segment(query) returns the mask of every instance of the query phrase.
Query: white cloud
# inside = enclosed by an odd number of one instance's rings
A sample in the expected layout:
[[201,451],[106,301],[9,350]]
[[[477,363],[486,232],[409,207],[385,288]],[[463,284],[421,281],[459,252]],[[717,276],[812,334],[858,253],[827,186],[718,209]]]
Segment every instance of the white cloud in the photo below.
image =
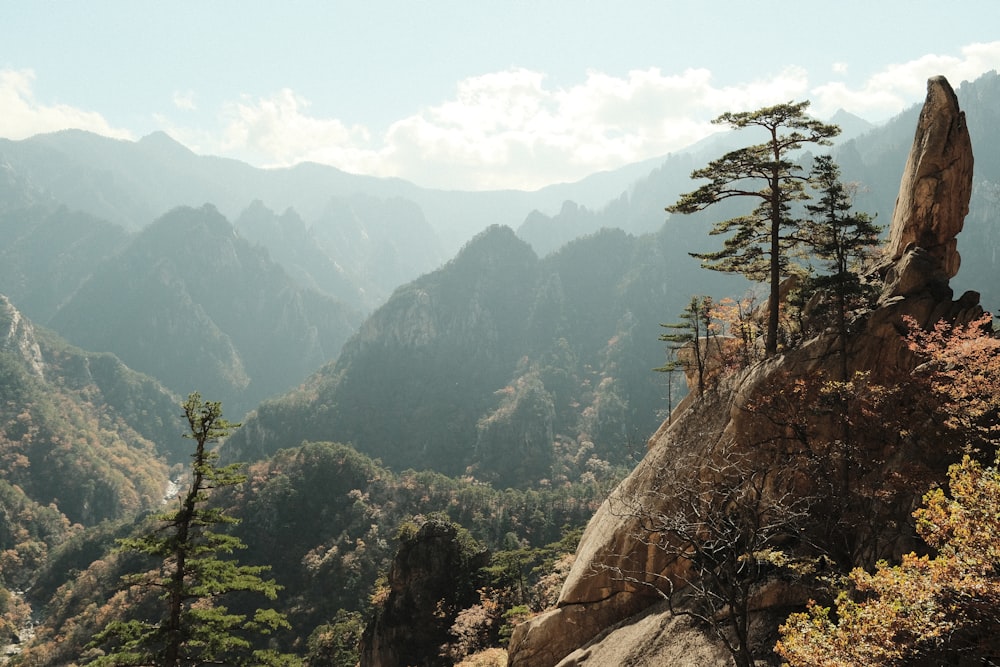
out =
[[81,110],[65,104],[46,105],[35,99],[33,91],[34,73],[31,69],[0,69],[0,116],[3,120],[3,136],[10,139],[21,139],[37,134],[72,128],[87,130],[107,136],[127,139],[133,137],[129,131],[112,127],[99,113]]
[[368,128],[309,115],[309,101],[288,88],[268,97],[245,97],[222,110],[222,140],[173,125],[160,116],[157,122],[179,140],[202,152],[220,152],[266,166],[285,166],[308,160],[329,164],[351,172],[403,177],[423,185],[454,189],[535,188],[552,182],[574,180],[598,171],[678,150],[720,129],[708,121],[726,110],[749,109],[802,97],[808,87],[805,70],[792,67],[772,77],[736,86],[714,87],[710,71],[698,68],[667,76],[656,68],[633,71],[621,78],[591,70],[582,83],[564,89],[547,86],[545,74],[527,69],[514,69],[468,78],[458,83],[454,97],[397,121],[377,136]]
[[[955,83],[1000,65],[1000,42],[966,46],[960,57],[931,55],[906,63],[890,65],[856,88],[841,80],[815,84],[803,68],[791,66],[771,75],[735,85],[717,86],[709,69],[691,69],[667,75],[657,68],[631,71],[622,78],[591,70],[582,82],[568,87],[551,87],[543,73],[527,69],[512,69],[468,78],[458,83],[454,97],[396,121],[384,133],[310,115],[308,101],[287,88],[268,98],[245,98],[224,110],[225,137],[215,150],[267,165],[288,165],[307,160],[332,164],[348,171],[406,178],[422,185],[454,189],[535,188],[552,182],[575,180],[592,173],[679,150],[720,129],[709,121],[725,111],[750,110],[771,104],[808,98],[813,101],[812,112],[826,118],[841,107],[873,120],[882,120],[921,99],[927,77],[942,73]],[[846,63],[834,64],[834,74],[846,75]]]
[[172,98],[173,103],[176,108],[183,111],[193,111],[197,110],[197,106],[195,102],[195,93],[191,90],[185,91],[174,91]]
[[675,75],[665,75],[657,68],[631,71],[624,79],[592,70],[582,83],[568,88],[549,88],[542,73],[520,68],[467,79],[459,83],[455,98],[392,124],[385,137],[381,171],[441,187],[458,188],[535,188],[554,181],[579,179],[589,174],[680,149],[720,129],[708,121],[727,109],[746,109],[799,97],[808,88],[804,70],[791,68],[771,78],[739,86],[715,88],[709,71],[695,68]]
[[[732,85],[720,85],[706,68],[666,74],[658,68],[636,69],[620,77],[594,70],[573,86],[553,86],[542,72],[516,68],[460,80],[451,99],[418,110],[384,128],[371,128],[315,115],[305,97],[287,88],[265,97],[245,96],[218,109],[218,127],[195,125],[196,92],[174,91],[172,100],[183,122],[159,113],[153,117],[157,125],[197,152],[223,154],[264,166],[288,166],[305,160],[326,163],[351,172],[402,177],[423,185],[447,188],[536,188],[553,182],[579,179],[591,173],[679,150],[719,129],[709,121],[724,111],[749,110],[780,102],[811,98],[813,114],[827,118],[840,107],[874,121],[885,119],[922,99],[927,77],[943,73],[955,85],[991,69],[1000,69],[1000,41],[966,46],[958,55],[928,55],[908,62],[889,65],[861,83],[849,83],[847,63],[834,63],[832,71],[810,74],[800,67],[789,67],[754,80]],[[57,104],[43,105],[33,95],[34,74],[29,70],[0,70],[0,109],[5,135],[14,139],[74,126],[111,136],[130,138],[130,132],[112,127],[100,114]]]
[[223,131],[221,139],[217,141],[217,148],[222,152],[243,155],[253,163],[268,166],[288,166],[305,160],[331,164],[351,171],[370,172],[375,166],[378,155],[366,147],[370,140],[368,130],[360,125],[348,126],[336,119],[324,119],[307,115],[308,101],[287,88],[272,96],[254,99],[248,96],[235,103],[228,104],[222,111]]
[[842,82],[831,82],[814,87],[810,93],[814,101],[813,110],[818,116],[828,116],[841,107],[873,121],[884,120],[923,98],[928,77],[944,75],[954,87],[958,87],[962,81],[975,79],[984,72],[1000,68],[1000,41],[988,43],[975,43],[962,48],[960,56],[953,56],[929,54],[905,63],[892,64],[870,77],[860,88],[852,89]]

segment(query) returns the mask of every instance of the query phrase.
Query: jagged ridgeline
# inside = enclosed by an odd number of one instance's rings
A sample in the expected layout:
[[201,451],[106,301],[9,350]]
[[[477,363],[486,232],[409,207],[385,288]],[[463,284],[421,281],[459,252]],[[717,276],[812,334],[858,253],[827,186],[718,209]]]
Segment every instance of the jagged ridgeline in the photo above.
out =
[[177,208],[135,233],[87,214],[34,203],[26,208],[0,206],[0,289],[30,320],[52,329],[83,349],[113,353],[130,367],[157,378],[180,396],[196,387],[223,401],[234,414],[241,414],[264,398],[293,387],[326,361],[333,358],[361,320],[360,312],[330,295],[295,281],[265,250],[242,237],[214,207]]
[[[580,475],[591,456],[615,466],[624,463],[658,422],[664,399],[663,377],[649,371],[663,351],[653,336],[667,306],[680,298],[682,270],[669,260],[671,238],[666,234],[636,237],[611,229],[577,240],[542,260],[508,228],[495,226],[475,237],[449,264],[397,290],[345,346],[339,359],[314,375],[302,389],[261,405],[224,447],[224,455],[231,460],[257,459],[307,439],[348,442],[394,469],[429,468],[452,474],[471,473],[501,485],[523,485],[543,479]],[[570,458],[583,469],[566,470]],[[714,278],[716,292],[725,279]]]

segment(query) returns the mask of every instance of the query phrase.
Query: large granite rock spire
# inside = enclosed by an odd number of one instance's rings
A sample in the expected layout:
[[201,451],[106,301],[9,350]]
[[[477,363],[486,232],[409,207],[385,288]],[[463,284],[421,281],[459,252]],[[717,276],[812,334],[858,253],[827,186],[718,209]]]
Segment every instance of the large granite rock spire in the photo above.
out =
[[[841,371],[841,346],[835,333],[827,332],[730,378],[720,389],[680,405],[673,416],[650,440],[646,457],[605,501],[590,522],[578,546],[576,562],[565,583],[556,608],[517,627],[509,645],[510,667],[648,664],[729,664],[729,656],[705,633],[667,621],[660,599],[641,579],[682,585],[682,563],[643,540],[640,519],[615,510],[614,499],[656,496],[656,484],[662,484],[663,471],[671,471],[675,479],[703,477],[720,451],[739,446],[752,456],[751,443],[766,442],[770,434],[753,430],[775,427],[755,423],[745,407],[765,394],[778,378],[803,378],[817,370],[835,378]],[[926,327],[942,318],[966,324],[982,313],[977,293],[969,292],[954,302],[948,281],[960,267],[955,243],[969,206],[973,161],[970,139],[954,93],[945,78],[935,77],[928,81],[928,93],[902,180],[884,261],[878,269],[886,284],[877,307],[854,322],[845,346],[848,372],[865,371],[878,383],[911,371],[916,362],[901,336],[903,316],[910,316]],[[901,460],[921,455],[901,440],[873,449],[871,459],[886,462],[876,474],[888,475]],[[778,605],[802,603],[779,593],[762,596],[756,609],[762,618]],[[639,576],[621,577],[626,570]],[[670,507],[653,508],[668,513]]]
[[931,283],[945,284],[959,271],[960,259],[956,246],[968,209],[972,189],[973,155],[964,113],[959,108],[956,95],[946,79],[940,76],[929,79],[926,98],[919,120],[913,144],[905,167],[889,233],[885,259],[892,264],[887,275],[884,297],[890,298],[911,293]]

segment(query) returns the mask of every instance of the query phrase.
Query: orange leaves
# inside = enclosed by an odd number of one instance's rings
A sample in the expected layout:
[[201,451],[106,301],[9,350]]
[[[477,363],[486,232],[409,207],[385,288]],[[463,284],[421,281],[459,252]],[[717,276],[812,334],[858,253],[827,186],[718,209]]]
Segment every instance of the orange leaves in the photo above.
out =
[[909,331],[906,339],[910,350],[927,359],[931,392],[940,400],[944,424],[963,438],[965,448],[974,451],[981,450],[985,444],[995,447],[1000,437],[1000,339],[991,334],[992,316],[986,312],[981,318],[963,326],[953,326],[942,320],[929,331],[923,330],[913,318],[904,318]]

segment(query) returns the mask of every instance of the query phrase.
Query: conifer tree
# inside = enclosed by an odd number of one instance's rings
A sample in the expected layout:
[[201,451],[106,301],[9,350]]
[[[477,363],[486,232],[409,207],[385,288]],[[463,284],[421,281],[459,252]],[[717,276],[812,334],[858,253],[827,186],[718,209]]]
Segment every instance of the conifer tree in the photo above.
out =
[[724,124],[733,129],[760,128],[766,132],[766,142],[731,151],[692,173],[692,179],[708,179],[707,183],[684,195],[666,211],[687,214],[703,210],[726,199],[740,197],[758,201],[752,212],[716,223],[710,234],[730,234],[721,251],[691,254],[703,261],[703,266],[715,270],[741,273],[753,281],[769,282],[768,317],[765,340],[765,353],[769,356],[776,352],[780,300],[779,285],[790,269],[789,253],[800,243],[795,233],[802,224],[790,214],[791,203],[805,199],[805,185],[809,178],[791,156],[805,144],[829,145],[841,129],[807,117],[806,112],[809,101],[766,107],[753,112],[725,113],[712,121],[716,124]]
[[226,593],[241,592],[259,593],[273,600],[280,588],[274,581],[261,578],[268,567],[242,565],[227,556],[246,545],[236,536],[216,531],[218,527],[235,524],[237,520],[207,502],[213,490],[243,483],[245,476],[239,472],[240,464],[217,466],[218,454],[208,447],[240,425],[224,420],[220,402],[203,401],[199,393],[192,393],[182,405],[190,432],[184,435],[195,442],[190,485],[180,497],[178,509],[155,516],[157,527],[144,535],[120,540],[119,549],[148,555],[158,562],[154,569],[142,574],[124,576],[125,582],[138,588],[161,590],[162,616],[156,621],[136,619],[115,621],[95,637],[92,646],[109,646],[107,653],[89,664],[100,665],[147,665],[161,667],[213,664],[242,665],[299,665],[298,659],[271,651],[254,650],[250,637],[290,627],[283,615],[271,609],[257,609],[252,615],[231,612],[220,600]]
[[805,207],[812,217],[805,225],[804,241],[824,264],[825,274],[813,279],[813,288],[829,290],[834,302],[834,316],[839,337],[841,358],[841,381],[848,380],[846,348],[848,316],[850,308],[868,296],[865,284],[861,281],[858,269],[874,252],[878,244],[881,229],[868,214],[852,211],[853,203],[849,188],[840,179],[840,169],[829,154],[815,158],[811,176],[812,185],[821,194],[816,202]]
[[[694,369],[697,379],[697,390],[700,396],[704,392],[709,332],[711,324],[711,312],[713,305],[711,297],[702,297],[694,296],[680,315],[681,322],[661,324],[660,326],[669,329],[672,333],[660,334],[659,340],[668,343],[669,359],[665,365],[653,370],[661,372],[671,372],[678,369],[686,371]],[[690,350],[688,358],[681,358],[679,354],[681,350]]]

